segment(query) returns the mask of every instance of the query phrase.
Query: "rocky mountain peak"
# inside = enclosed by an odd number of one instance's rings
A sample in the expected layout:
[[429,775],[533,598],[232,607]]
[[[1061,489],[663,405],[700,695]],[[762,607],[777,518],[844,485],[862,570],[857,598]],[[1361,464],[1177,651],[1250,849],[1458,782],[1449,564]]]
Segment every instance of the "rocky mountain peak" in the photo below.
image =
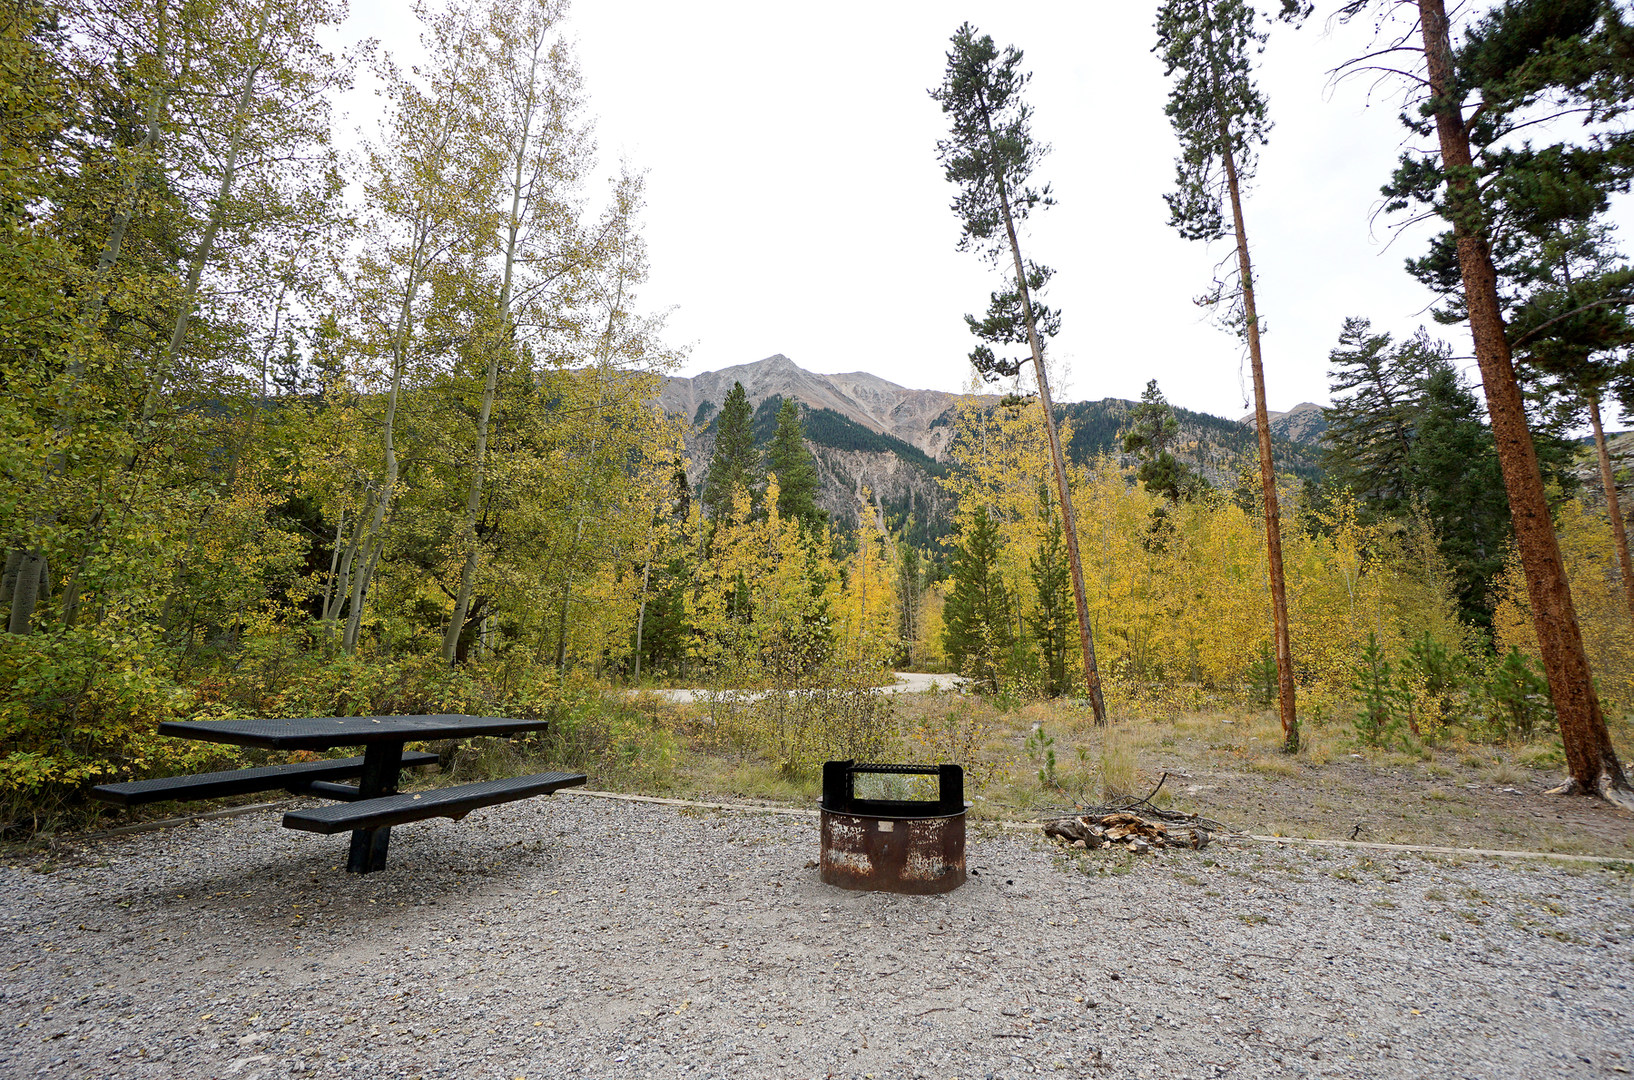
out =
[[[1323,406],[1310,402],[1303,402],[1284,412],[1267,411],[1273,437],[1310,446],[1319,446],[1322,434],[1327,430],[1328,423],[1323,413]],[[1255,423],[1255,414],[1249,413],[1239,421],[1252,428]]]
[[930,422],[950,407],[956,396],[941,391],[909,389],[869,373],[819,374],[804,369],[781,352],[757,361],[685,377],[668,378],[659,401],[667,411],[695,418],[706,403],[718,408],[735,382],[742,384],[752,408],[773,397],[792,399],[813,410],[829,410],[874,432],[900,439],[933,457],[939,457],[952,430],[946,427],[932,428]]

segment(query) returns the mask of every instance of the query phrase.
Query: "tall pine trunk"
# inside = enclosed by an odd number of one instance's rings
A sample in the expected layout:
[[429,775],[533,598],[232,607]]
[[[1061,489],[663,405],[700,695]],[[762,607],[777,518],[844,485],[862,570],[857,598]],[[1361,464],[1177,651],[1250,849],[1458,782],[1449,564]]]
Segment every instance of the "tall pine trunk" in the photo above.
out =
[[1594,794],[1633,810],[1634,798],[1612,745],[1588,663],[1512,361],[1497,290],[1497,278],[1479,204],[1468,131],[1456,90],[1449,24],[1443,0],[1418,0],[1430,100],[1433,107],[1466,308],[1524,572],[1542,659],[1560,727],[1569,777],[1554,793]]
[[1272,596],[1279,711],[1286,753],[1296,753],[1300,745],[1281,539],[1279,510],[1251,262],[1244,222],[1238,176],[1225,119],[1221,116],[1222,162],[1226,175],[1235,233],[1254,392],[1259,465],[1263,497],[1270,589]]
[[[995,169],[994,177],[1016,276],[1016,281],[1027,327],[1028,339],[1048,441],[1067,543],[1069,567],[1072,580],[1086,684],[1096,726],[1103,726],[1108,722],[1096,659],[1079,549],[1076,522],[1064,457],[1053,412],[1053,406],[1041,343],[1033,312],[1025,267],[1014,224],[1007,187],[1002,172]],[[996,142],[985,100],[982,104],[989,142]]]

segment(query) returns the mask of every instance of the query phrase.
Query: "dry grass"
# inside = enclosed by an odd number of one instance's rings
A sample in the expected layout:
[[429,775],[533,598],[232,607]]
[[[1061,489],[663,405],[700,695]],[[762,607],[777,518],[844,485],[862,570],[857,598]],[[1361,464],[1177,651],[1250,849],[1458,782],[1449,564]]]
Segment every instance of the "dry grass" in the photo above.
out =
[[[1182,711],[1162,719],[1121,719],[1098,729],[1086,707],[1069,702],[1022,701],[1005,710],[991,700],[941,693],[900,696],[896,708],[904,736],[885,760],[956,761],[965,766],[973,819],[1026,817],[1139,799],[1168,774],[1156,799],[1160,805],[1213,817],[1248,831],[1292,836],[1603,854],[1634,860],[1634,822],[1587,800],[1553,800],[1541,795],[1543,781],[1558,777],[1559,743],[1504,748],[1460,743],[1410,753],[1356,747],[1347,722],[1304,720],[1300,753],[1285,755],[1277,715],[1267,710]],[[815,779],[793,783],[751,745],[724,746],[701,735],[684,749],[674,788],[690,794],[774,799],[810,805],[818,793]],[[1524,789],[1523,797],[1504,792],[1504,788]]]

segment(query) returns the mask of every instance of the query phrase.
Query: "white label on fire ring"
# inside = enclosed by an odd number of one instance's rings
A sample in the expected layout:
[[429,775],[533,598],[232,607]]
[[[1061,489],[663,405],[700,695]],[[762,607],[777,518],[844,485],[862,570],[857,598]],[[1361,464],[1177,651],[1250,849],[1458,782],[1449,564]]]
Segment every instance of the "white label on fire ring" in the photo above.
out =
[[890,821],[878,821],[877,831],[882,832],[892,832],[894,823]]

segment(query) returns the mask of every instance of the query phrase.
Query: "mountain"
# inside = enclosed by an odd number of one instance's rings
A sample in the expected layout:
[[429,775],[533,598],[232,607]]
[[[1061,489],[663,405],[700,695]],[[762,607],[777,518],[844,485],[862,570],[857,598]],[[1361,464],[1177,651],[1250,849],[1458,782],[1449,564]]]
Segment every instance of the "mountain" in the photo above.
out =
[[751,405],[757,406],[769,398],[791,398],[813,410],[827,410],[871,431],[909,443],[933,458],[942,456],[952,436],[952,428],[933,426],[934,419],[950,410],[958,396],[940,391],[907,389],[865,372],[824,375],[803,370],[781,353],[762,360],[684,378],[669,378],[660,396],[660,404],[670,413],[680,413],[702,424],[721,405],[734,382],[741,382]]
[[[769,443],[778,407],[786,397],[800,403],[805,437],[816,461],[819,478],[818,502],[840,528],[855,528],[860,521],[859,498],[866,489],[875,508],[897,527],[907,524],[910,541],[925,546],[948,532],[950,503],[938,480],[948,468],[948,450],[954,434],[954,408],[960,396],[940,391],[907,389],[868,373],[820,374],[805,370],[780,353],[759,361],[667,381],[658,400],[664,409],[692,421],[687,440],[689,482],[700,483],[713,451],[719,410],[734,382],[742,383],[754,413],[752,428],[757,446]],[[1175,408],[1181,426],[1174,452],[1219,487],[1235,488],[1243,460],[1252,460],[1256,445],[1252,427],[1221,417]],[[1070,461],[1084,463],[1105,452],[1115,455],[1123,466],[1134,462],[1121,453],[1121,436],[1135,402],[1110,398],[1099,401],[1056,404],[1057,417],[1071,421],[1074,433],[1065,450]],[[1320,475],[1314,445],[1278,437],[1275,447],[1279,468],[1308,478]],[[1279,417],[1321,416],[1319,406],[1302,405]],[[978,399],[997,406],[999,395],[981,395]]]
[[[1271,432],[1274,439],[1279,439],[1308,446],[1319,447],[1321,438],[1329,426],[1321,405],[1309,402],[1304,402],[1285,412],[1268,411]],[[1254,429],[1255,415],[1250,413],[1238,422]]]

